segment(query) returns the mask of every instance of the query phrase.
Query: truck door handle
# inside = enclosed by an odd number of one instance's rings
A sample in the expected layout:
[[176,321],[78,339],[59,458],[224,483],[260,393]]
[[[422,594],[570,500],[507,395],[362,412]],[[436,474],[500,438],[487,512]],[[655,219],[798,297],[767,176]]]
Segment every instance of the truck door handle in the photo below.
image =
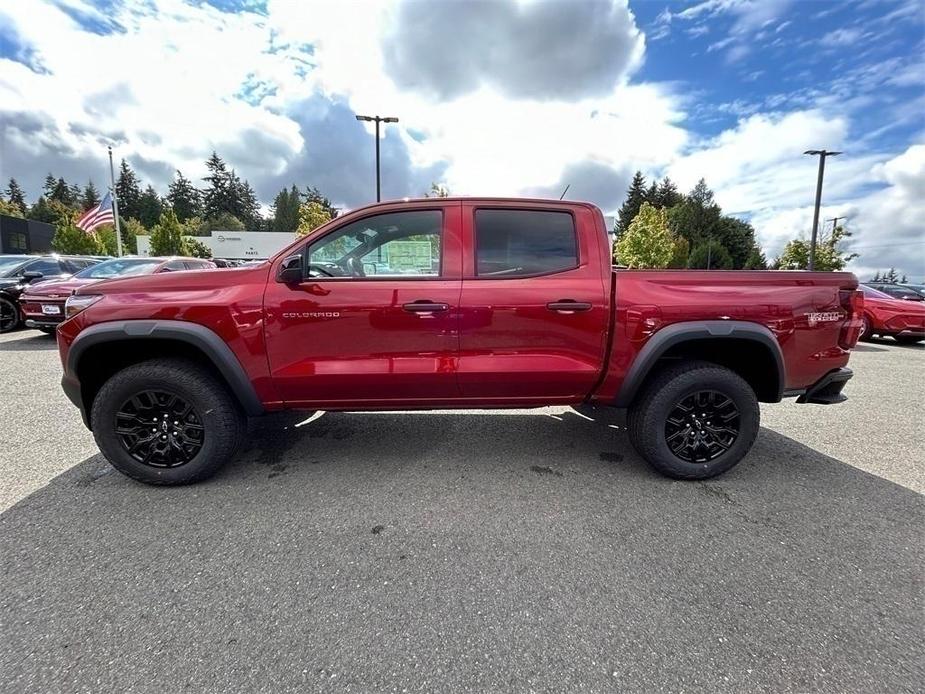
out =
[[417,313],[429,313],[445,311],[449,309],[449,305],[445,303],[438,303],[427,300],[418,300],[413,302],[403,304],[403,308],[406,312]]
[[583,311],[587,311],[592,308],[592,304],[585,302],[579,302],[569,299],[564,299],[554,302],[547,303],[547,309],[553,311],[565,313],[569,313]]

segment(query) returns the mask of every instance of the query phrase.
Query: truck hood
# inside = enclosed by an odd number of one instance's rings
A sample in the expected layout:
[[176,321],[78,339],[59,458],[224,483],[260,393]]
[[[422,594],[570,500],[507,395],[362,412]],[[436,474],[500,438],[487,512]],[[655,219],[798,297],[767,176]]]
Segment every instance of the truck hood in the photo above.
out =
[[29,296],[55,298],[67,297],[80,287],[100,281],[95,279],[70,278],[65,280],[56,280],[37,283],[28,287],[23,294]]
[[74,291],[78,294],[98,294],[102,295],[129,294],[154,295],[166,292],[202,291],[212,289],[218,290],[240,283],[251,281],[255,277],[261,276],[265,279],[269,269],[269,263],[257,266],[237,268],[192,270],[171,272],[115,278],[91,282],[87,285],[82,285]]

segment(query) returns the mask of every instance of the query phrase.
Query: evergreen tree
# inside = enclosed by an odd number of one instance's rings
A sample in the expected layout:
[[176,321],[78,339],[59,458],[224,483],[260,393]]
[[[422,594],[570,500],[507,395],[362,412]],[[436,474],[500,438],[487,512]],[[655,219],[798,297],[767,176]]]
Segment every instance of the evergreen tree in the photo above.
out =
[[900,281],[901,284],[906,284],[908,280],[907,281],[907,276],[904,272]]
[[638,213],[641,206],[646,200],[646,183],[645,178],[640,171],[637,170],[627,191],[625,199],[619,211],[615,229],[618,236],[625,232]]
[[752,248],[743,269],[752,270],[768,270],[768,263],[760,247],[756,244]]
[[871,281],[872,282],[880,282],[881,280],[881,275],[879,269]]
[[898,283],[898,276],[895,268],[891,267],[889,271],[883,275],[882,281],[889,283]]
[[658,207],[657,203],[658,191],[658,186],[657,182],[653,180],[652,182],[646,190],[645,195],[645,201],[654,206]]
[[80,196],[80,208],[83,210],[87,210],[93,207],[98,206],[101,200],[100,196],[91,179]]
[[159,221],[164,208],[163,203],[156,191],[151,185],[148,185],[144,192],[140,195],[137,206],[137,217],[144,227],[151,230]]
[[168,187],[168,192],[166,199],[173,209],[179,221],[184,223],[191,218],[200,216],[202,212],[202,205],[201,194],[192,184],[190,180],[185,178],[179,170],[177,170],[175,179]]
[[269,227],[271,231],[294,233],[298,227],[299,219],[300,193],[294,184],[290,189],[283,188],[274,199],[272,208],[273,212]]
[[659,185],[655,194],[654,205],[661,208],[671,208],[683,202],[684,196],[678,192],[677,187],[670,178],[666,176]]
[[43,188],[43,195],[47,198],[51,198],[55,190],[57,184],[57,180],[50,171],[46,177],[44,181]]
[[235,214],[233,199],[235,194],[232,177],[224,161],[214,151],[205,164],[209,174],[203,178],[209,184],[203,194],[203,215],[205,219],[217,218],[221,213]]
[[728,251],[720,244],[709,239],[701,242],[692,249],[688,261],[688,268],[693,269],[709,269],[713,270],[722,269],[732,269],[733,265],[733,261]]
[[14,178],[10,178],[9,184],[6,192],[9,202],[20,209],[21,213],[25,214],[27,209],[24,192],[17,182]]
[[120,172],[115,187],[120,213],[127,217],[139,218],[139,206],[141,195],[140,185],[137,177],[125,159],[122,159],[120,166]]
[[753,227],[748,223],[730,216],[722,216],[714,228],[714,241],[723,246],[731,257],[733,269],[743,269],[755,245],[755,233]]
[[232,173],[233,207],[232,213],[245,225],[245,230],[256,231],[261,230],[263,221],[261,217],[259,201],[248,181],[241,181],[233,170]]
[[721,216],[721,209],[714,203],[712,190],[711,192],[702,178],[695,187],[684,199],[682,203],[671,208],[669,212],[669,222],[673,232],[687,238],[691,245],[692,249],[709,239],[715,240]]
[[79,192],[75,195],[74,188],[67,183],[63,177],[59,177],[56,182],[51,194],[49,198],[62,204],[69,207],[76,206]]

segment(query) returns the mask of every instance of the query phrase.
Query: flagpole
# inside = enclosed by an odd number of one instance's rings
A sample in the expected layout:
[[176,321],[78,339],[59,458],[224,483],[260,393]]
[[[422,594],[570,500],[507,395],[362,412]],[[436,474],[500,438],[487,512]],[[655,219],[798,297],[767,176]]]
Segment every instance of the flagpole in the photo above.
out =
[[111,187],[112,203],[114,214],[114,220],[117,244],[117,254],[120,258],[123,254],[119,215],[118,202],[115,185],[114,171],[112,155],[112,147],[108,145],[108,149],[111,178]]

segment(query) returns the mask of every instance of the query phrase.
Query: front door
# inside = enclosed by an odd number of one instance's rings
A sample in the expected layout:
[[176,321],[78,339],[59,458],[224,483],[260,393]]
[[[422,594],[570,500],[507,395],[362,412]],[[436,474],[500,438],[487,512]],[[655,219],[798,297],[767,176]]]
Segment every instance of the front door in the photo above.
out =
[[461,282],[460,203],[422,203],[418,208],[379,213],[342,224],[303,247],[304,281],[287,284],[272,281],[280,261],[274,266],[265,297],[267,350],[272,378],[283,400],[289,405],[311,407],[378,408],[395,404],[423,406],[445,404],[460,397],[456,379]]
[[[572,403],[582,400],[593,388],[600,375],[605,354],[609,309],[609,271],[603,278],[601,268],[610,265],[600,256],[604,242],[594,244],[597,221],[588,206],[550,209],[539,203],[524,203],[522,208],[464,205],[462,212],[466,254],[461,305],[459,379],[462,397],[500,405]],[[577,233],[579,225],[590,232],[582,236]]]

